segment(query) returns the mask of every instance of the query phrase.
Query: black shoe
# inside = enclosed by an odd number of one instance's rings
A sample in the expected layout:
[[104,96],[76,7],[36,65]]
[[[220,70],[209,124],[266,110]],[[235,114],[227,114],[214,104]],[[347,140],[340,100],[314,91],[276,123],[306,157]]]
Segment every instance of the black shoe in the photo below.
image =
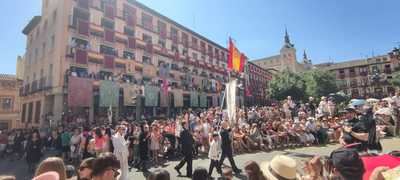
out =
[[181,174],[180,170],[176,167],[173,168],[177,171],[177,172],[180,177],[181,175]]
[[192,175],[187,175],[184,177],[192,178]]

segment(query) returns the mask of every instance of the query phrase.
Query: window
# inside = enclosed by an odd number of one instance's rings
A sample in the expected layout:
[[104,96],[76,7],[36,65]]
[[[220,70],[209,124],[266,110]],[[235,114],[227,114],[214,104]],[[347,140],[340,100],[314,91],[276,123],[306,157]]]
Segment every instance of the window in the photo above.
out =
[[124,4],[123,11],[123,16],[125,17],[123,17],[126,22],[127,25],[130,26],[135,26],[136,22],[136,9],[128,5]]
[[198,56],[197,53],[192,53],[193,58],[194,60],[198,60]]
[[160,47],[165,48],[166,48],[166,44],[165,40],[161,39],[159,39],[158,44]]
[[157,25],[158,29],[158,32],[161,38],[164,38],[162,39],[166,38],[166,23],[162,22],[163,21],[158,21],[158,27]]
[[150,57],[144,56],[142,58],[142,62],[145,64],[152,64],[151,59]]
[[175,28],[171,27],[171,33],[170,31],[171,35],[170,33],[171,39],[173,42],[174,43],[178,43],[178,30]]
[[41,109],[41,101],[37,101],[35,105],[35,117],[34,121],[35,123],[39,123],[40,119]]
[[33,102],[32,102],[30,103],[29,104],[28,109],[28,113],[27,122],[32,122],[32,118],[33,108]]
[[57,9],[53,11],[52,18],[52,23],[54,24],[56,22],[57,16]]
[[42,46],[42,57],[45,57],[46,49],[46,43],[43,43]]
[[22,108],[21,121],[21,122],[25,122],[26,111],[27,105],[28,104],[23,104]]
[[124,33],[129,36],[135,36],[135,30],[134,32],[133,28],[130,28],[126,26],[124,28]]
[[175,45],[171,45],[171,50],[175,53],[179,52],[178,47]]
[[192,48],[197,49],[198,47],[198,40],[194,37],[192,37]]
[[114,29],[115,23],[113,21],[103,18],[102,19],[101,24],[102,26],[110,29]]
[[52,50],[55,46],[55,35],[52,35],[51,38],[51,48]]
[[40,33],[40,29],[38,27],[36,33],[36,38],[38,38]]
[[188,35],[187,34],[182,32],[181,36],[182,34],[182,43],[186,48],[188,46],[189,42],[188,43],[189,39],[188,41]]
[[38,52],[39,54],[38,50],[39,52],[38,48],[35,48],[35,56],[34,61],[35,63],[38,59]]
[[123,54],[123,58],[125,59],[134,60],[135,58],[135,54],[131,52],[127,51],[124,51]]
[[114,56],[117,55],[116,50],[113,48],[108,46],[102,45],[100,45],[100,52],[101,54],[105,54]]
[[43,27],[43,31],[44,33],[47,29],[48,24],[48,20],[45,20],[45,22]]
[[143,35],[143,41],[147,43],[152,43],[152,37],[148,35],[144,34]]
[[152,20],[153,20],[152,16],[144,13],[142,13],[142,24],[145,29],[151,30],[153,29]]
[[83,20],[88,22],[91,20],[89,19],[90,15],[88,11],[85,11],[78,8],[74,8],[73,13],[73,20],[72,24],[75,28],[78,22],[78,19]]
[[12,100],[12,98],[6,97],[7,98],[2,98],[0,99],[1,107],[3,111],[10,111],[12,108],[12,103],[13,105]]

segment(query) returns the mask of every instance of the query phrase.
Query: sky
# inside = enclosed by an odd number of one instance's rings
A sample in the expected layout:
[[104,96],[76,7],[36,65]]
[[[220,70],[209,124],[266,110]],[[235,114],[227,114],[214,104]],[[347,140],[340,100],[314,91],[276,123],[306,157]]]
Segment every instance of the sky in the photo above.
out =
[[[297,50],[297,57],[300,62],[304,49],[313,63],[337,62],[368,57],[386,53],[396,46],[400,46],[400,28],[399,13],[400,1],[396,0],[258,0],[139,0],[139,1],[162,14],[219,44],[226,47],[229,36],[235,40],[237,47],[251,59],[255,59],[277,55],[283,44],[285,26],[287,27],[289,35]],[[41,7],[41,0],[13,0],[2,2],[0,13],[0,26],[2,30],[0,34],[0,52],[2,53],[0,69],[0,73],[14,74],[17,55],[24,55],[26,44],[26,38],[21,31],[33,16],[40,15]]]

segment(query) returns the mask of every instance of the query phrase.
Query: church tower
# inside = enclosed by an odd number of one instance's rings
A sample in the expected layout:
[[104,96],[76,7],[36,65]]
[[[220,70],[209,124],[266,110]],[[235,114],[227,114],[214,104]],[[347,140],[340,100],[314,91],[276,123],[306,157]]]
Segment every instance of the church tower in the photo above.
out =
[[294,48],[294,44],[291,43],[289,35],[287,29],[285,28],[284,44],[280,51],[281,64],[281,68],[282,70],[286,69],[293,72],[297,72],[297,66],[296,49]]
[[304,67],[306,70],[310,70],[312,67],[312,63],[311,59],[309,59],[307,55],[305,50],[304,49],[303,56],[303,62],[302,62],[304,66]]

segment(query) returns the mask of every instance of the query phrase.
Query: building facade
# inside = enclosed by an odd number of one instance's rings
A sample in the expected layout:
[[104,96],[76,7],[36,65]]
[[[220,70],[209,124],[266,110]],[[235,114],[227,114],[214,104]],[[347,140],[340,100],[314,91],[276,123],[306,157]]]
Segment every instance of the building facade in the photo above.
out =
[[287,70],[295,73],[302,72],[308,70],[312,67],[312,62],[308,59],[305,51],[304,50],[304,55],[303,62],[301,63],[300,64],[297,60],[296,53],[296,49],[292,43],[291,44],[290,38],[286,29],[284,39],[284,44],[280,51],[280,54],[260,59],[254,60],[252,60],[253,63],[263,68],[268,70],[281,72],[282,71]]
[[392,77],[392,73],[399,70],[398,60],[395,60],[388,55],[383,55],[374,57],[363,59],[347,61],[338,63],[328,63],[315,65],[316,68],[330,71],[334,73],[336,77],[336,81],[337,85],[340,90],[354,98],[369,98],[367,97],[381,98],[386,97],[390,95],[394,95],[395,91],[394,87],[390,85],[389,81]]
[[[215,43],[134,0],[43,0],[42,15],[34,17],[24,29],[23,33],[27,36],[27,46],[23,66],[22,111],[27,113],[21,113],[21,121],[29,126],[45,126],[60,122],[73,113],[84,114],[86,119],[92,122],[99,118],[95,116],[104,112],[107,108],[99,106],[99,90],[103,81],[112,81],[121,86],[126,84],[133,86],[138,85],[142,87],[149,84],[168,89],[170,95],[172,90],[182,90],[184,107],[196,107],[191,101],[193,97],[192,93],[196,92],[207,99],[199,98],[200,103],[197,107],[214,105],[222,85],[227,79],[227,49]],[[74,107],[68,102],[70,90],[68,79],[82,78],[91,80],[93,101],[87,106]],[[158,106],[144,107],[144,114],[155,114],[165,113],[165,109]],[[117,114],[136,110],[121,103],[111,109]],[[121,87],[119,96],[125,96]],[[144,95],[144,89],[140,93]]]
[[259,105],[265,105],[268,103],[269,97],[267,90],[268,90],[268,84],[271,80],[273,75],[270,71],[264,69],[252,62],[248,62],[246,66],[247,66],[246,73],[247,74],[245,91],[246,101],[246,105],[250,106]]
[[0,74],[0,130],[6,129],[19,128],[24,127],[20,120],[20,109],[19,90],[20,85],[21,87],[22,82],[15,77],[17,76],[5,74]]

